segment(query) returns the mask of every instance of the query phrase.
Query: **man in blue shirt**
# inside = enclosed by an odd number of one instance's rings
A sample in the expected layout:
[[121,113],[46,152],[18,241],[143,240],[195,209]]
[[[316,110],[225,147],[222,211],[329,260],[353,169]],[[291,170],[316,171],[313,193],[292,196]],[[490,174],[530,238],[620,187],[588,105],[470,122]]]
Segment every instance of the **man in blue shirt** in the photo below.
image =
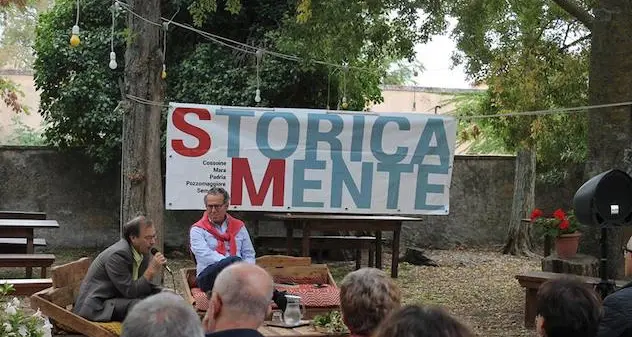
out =
[[[190,248],[195,257],[196,263],[196,281],[199,288],[205,292],[209,292],[213,287],[216,277],[223,269],[232,264],[240,261],[255,264],[255,250],[244,222],[227,214],[230,197],[227,191],[220,187],[212,187],[207,193],[204,198],[206,209],[201,219],[191,226],[190,233]],[[281,310],[285,309],[286,300],[283,292],[274,291],[273,300]]]

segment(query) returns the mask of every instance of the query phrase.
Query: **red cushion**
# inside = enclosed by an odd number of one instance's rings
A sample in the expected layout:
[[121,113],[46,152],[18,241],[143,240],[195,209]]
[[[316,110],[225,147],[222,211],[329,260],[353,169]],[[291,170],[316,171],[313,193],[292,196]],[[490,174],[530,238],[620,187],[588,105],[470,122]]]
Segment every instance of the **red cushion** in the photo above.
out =
[[[301,303],[304,304],[306,308],[311,308],[332,307],[340,305],[340,292],[339,288],[329,285],[319,288],[312,284],[298,284],[300,285],[291,286],[277,285],[276,289],[280,291],[286,290],[288,294],[300,296],[301,298]],[[200,311],[207,311],[209,303],[205,293],[198,288],[192,288],[191,291],[195,301],[195,308]],[[275,303],[272,308],[276,308]]]
[[195,300],[195,308],[198,310],[202,311],[206,311],[208,308],[209,304],[208,299],[205,292],[201,291],[201,289],[199,288],[192,288],[191,291],[192,295]]
[[[288,294],[300,296],[301,298],[301,303],[304,304],[306,308],[313,308],[332,307],[340,305],[340,292],[339,288],[325,284],[324,287],[317,287],[313,284],[300,284],[297,286],[290,286],[278,285],[276,286],[277,290],[282,291],[286,290]],[[276,304],[272,306],[276,308]]]

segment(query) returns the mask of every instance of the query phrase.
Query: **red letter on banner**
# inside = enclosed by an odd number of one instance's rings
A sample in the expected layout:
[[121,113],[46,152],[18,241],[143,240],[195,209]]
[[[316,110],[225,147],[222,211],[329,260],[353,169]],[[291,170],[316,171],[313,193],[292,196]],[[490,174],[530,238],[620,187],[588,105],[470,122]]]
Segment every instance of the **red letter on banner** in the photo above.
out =
[[188,157],[198,157],[207,153],[211,147],[211,138],[209,134],[202,129],[190,124],[185,121],[185,115],[189,113],[196,114],[200,120],[211,120],[211,114],[207,109],[199,108],[176,108],[172,115],[172,120],[173,124],[177,129],[198,139],[198,146],[194,148],[189,148],[184,145],[184,141],[180,139],[174,139],[171,143],[172,148],[180,155]]
[[232,158],[231,197],[231,205],[242,205],[243,189],[243,184],[245,184],[250,200],[251,205],[256,206],[261,206],[268,192],[270,186],[272,183],[272,206],[283,206],[284,199],[285,175],[285,159],[271,159],[266,169],[259,191],[256,190],[249,163],[247,158]]

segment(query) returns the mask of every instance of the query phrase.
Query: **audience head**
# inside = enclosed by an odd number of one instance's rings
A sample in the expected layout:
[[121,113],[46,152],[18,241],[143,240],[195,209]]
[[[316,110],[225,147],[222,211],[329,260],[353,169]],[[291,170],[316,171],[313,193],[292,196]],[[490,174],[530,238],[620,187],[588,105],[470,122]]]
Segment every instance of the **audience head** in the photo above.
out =
[[632,238],[631,236],[627,243],[623,248],[625,267],[624,272],[625,270],[625,276],[632,276]]
[[129,242],[134,248],[138,252],[142,254],[148,254],[151,248],[156,242],[156,230],[151,221],[144,216],[141,215],[134,218],[125,224],[122,231],[123,238]]
[[409,305],[395,311],[382,323],[373,336],[376,337],[474,337],[474,334],[463,324],[439,307],[414,305]]
[[340,285],[340,295],[341,309],[344,322],[353,334],[364,335],[370,335],[377,327],[384,318],[392,311],[400,306],[401,298],[400,290],[390,277],[380,270],[375,268],[362,268],[346,275]]
[[244,262],[238,262],[227,267],[218,274],[209,298],[209,308],[204,319],[204,329],[208,332],[239,328],[256,329],[262,324],[266,316],[270,313],[273,290],[273,281],[271,276],[262,268],[256,265]]
[[162,292],[143,299],[130,310],[122,325],[122,332],[121,337],[203,337],[204,334],[200,320],[193,307],[180,296],[174,293],[168,292]]
[[596,335],[602,314],[601,302],[596,292],[577,278],[561,278],[548,281],[542,284],[537,292],[536,328],[540,336],[553,337],[569,336],[582,337],[591,337]]
[[209,220],[216,223],[220,223],[224,221],[226,214],[230,198],[229,194],[224,188],[218,187],[211,187],[204,197],[204,201]]

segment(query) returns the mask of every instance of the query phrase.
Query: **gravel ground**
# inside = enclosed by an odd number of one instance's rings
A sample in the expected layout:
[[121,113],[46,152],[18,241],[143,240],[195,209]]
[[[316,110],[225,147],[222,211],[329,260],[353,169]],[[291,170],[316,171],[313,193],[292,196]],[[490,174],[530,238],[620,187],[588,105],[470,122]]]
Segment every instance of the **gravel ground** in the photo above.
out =
[[[494,251],[476,250],[427,250],[425,255],[439,263],[439,267],[416,266],[405,263],[400,264],[397,282],[402,290],[405,304],[419,303],[440,305],[471,327],[477,335],[482,337],[507,336],[536,336],[534,332],[523,327],[524,292],[515,279],[516,274],[524,271],[540,269],[539,259],[507,256]],[[55,251],[58,265],[83,256],[95,257],[96,252],[81,250]],[[188,256],[177,251],[167,255],[172,270],[194,266]],[[335,279],[339,282],[346,273],[353,270],[354,262],[327,262]],[[10,278],[23,277],[23,269],[11,269],[3,268],[0,272],[0,278]],[[166,273],[165,286],[174,288],[181,293],[182,286],[177,275],[173,279]],[[390,256],[384,254],[384,270],[390,272]],[[28,298],[21,298],[23,305],[28,308]]]

